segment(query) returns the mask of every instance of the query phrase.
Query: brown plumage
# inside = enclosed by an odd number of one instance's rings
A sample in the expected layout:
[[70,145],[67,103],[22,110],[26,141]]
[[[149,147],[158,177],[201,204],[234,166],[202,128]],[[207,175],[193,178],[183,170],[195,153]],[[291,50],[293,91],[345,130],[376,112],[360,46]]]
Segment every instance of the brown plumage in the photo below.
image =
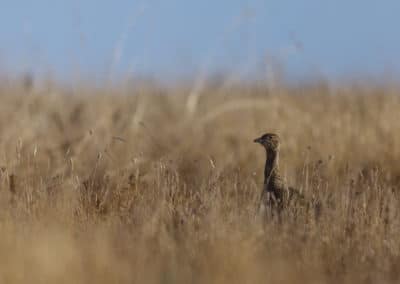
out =
[[266,160],[264,172],[264,180],[263,189],[261,194],[260,207],[270,207],[275,208],[281,211],[284,207],[288,206],[293,199],[303,199],[303,197],[299,191],[291,187],[287,186],[279,171],[279,162],[280,140],[279,135],[272,133],[267,133],[256,139],[253,141],[260,144],[266,149]]

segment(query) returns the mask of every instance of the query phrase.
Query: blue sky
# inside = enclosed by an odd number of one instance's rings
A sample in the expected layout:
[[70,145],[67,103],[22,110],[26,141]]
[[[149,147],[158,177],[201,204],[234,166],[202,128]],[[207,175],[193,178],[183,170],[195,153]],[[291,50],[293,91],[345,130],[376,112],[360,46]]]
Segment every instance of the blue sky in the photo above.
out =
[[378,77],[387,73],[400,74],[400,2],[392,0],[300,0],[294,1],[240,0],[167,0],[130,1],[124,0],[107,1],[101,0],[68,1],[54,0],[0,0],[0,70],[7,73],[32,72],[40,74],[51,73],[60,78],[75,76],[86,77],[120,76],[136,74],[152,75],[159,78],[177,78],[195,76],[201,73],[226,72],[245,77],[251,74],[264,72],[267,66],[282,66],[287,77],[300,78],[311,76],[323,76],[329,78],[342,78],[348,75],[364,75]]

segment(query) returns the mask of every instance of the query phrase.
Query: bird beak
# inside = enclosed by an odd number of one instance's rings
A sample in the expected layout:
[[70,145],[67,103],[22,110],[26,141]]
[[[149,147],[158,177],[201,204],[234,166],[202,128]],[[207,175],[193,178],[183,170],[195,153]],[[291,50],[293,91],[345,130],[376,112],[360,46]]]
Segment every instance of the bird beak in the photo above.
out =
[[260,143],[261,145],[262,141],[261,137],[254,139],[254,141],[252,142],[256,143]]

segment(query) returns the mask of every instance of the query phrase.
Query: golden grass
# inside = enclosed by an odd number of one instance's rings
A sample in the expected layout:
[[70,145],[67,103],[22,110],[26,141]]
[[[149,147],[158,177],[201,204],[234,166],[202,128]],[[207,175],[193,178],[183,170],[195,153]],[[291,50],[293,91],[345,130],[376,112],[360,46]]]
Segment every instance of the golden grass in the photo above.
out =
[[[258,86],[238,86],[231,88],[206,87],[193,99],[188,88],[180,87],[168,89],[154,86],[114,87],[100,89],[82,86],[67,92],[61,88],[26,90],[17,84],[6,86],[2,84],[0,92],[0,283],[398,283],[400,279],[400,125],[399,121],[400,97],[397,89],[354,86],[329,89],[323,85],[277,89],[272,92]],[[273,219],[262,221],[257,215],[256,206],[262,185],[264,150],[251,141],[266,131],[279,133],[283,141],[281,166],[288,183],[296,185],[306,197],[313,197],[321,203],[323,210],[318,223],[312,212],[302,208],[291,208],[284,212],[281,223]]]

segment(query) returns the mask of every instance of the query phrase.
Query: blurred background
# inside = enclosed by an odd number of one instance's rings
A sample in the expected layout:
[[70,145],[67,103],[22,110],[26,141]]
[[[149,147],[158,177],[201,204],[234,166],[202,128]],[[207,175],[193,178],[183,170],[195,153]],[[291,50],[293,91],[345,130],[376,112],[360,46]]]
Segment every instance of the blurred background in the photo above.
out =
[[302,82],[317,78],[337,82],[359,79],[390,80],[395,81],[400,72],[400,40],[398,28],[400,23],[398,15],[400,3],[394,0],[376,1],[371,0],[333,1],[304,0],[298,1],[237,0],[223,1],[153,0],[143,1],[131,0],[107,1],[47,0],[27,1],[18,0],[14,1],[1,1],[0,18],[0,77],[17,77],[28,74],[33,75],[35,79],[49,77],[62,82],[73,82],[77,80],[119,80],[129,78],[150,78],[165,82],[171,82],[222,75],[234,80],[268,79],[271,83],[278,79],[287,82]]

